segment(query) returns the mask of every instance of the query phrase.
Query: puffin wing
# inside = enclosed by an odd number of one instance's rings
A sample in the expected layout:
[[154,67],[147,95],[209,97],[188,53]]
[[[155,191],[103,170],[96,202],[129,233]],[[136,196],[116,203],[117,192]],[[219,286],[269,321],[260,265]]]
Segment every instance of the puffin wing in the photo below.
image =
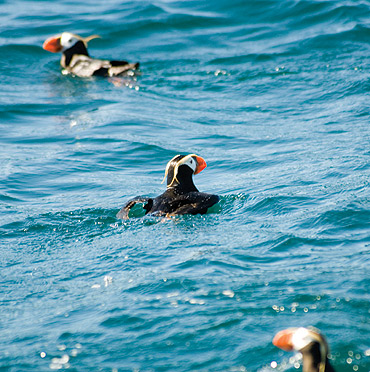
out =
[[183,195],[175,201],[180,204],[174,211],[168,214],[168,216],[172,216],[188,214],[193,214],[191,215],[200,214],[206,214],[207,210],[219,201],[219,196],[217,195],[210,194],[198,192],[190,192],[190,193]]
[[145,210],[145,214],[147,214],[151,209],[153,205],[153,199],[145,197],[141,197],[139,196],[129,200],[121,209],[117,214],[116,217],[120,219],[128,219],[130,210],[138,203],[143,203],[143,209]]
[[81,77],[102,76],[109,76],[111,77],[120,75],[125,73],[130,70],[134,70],[138,68],[139,63],[129,63],[126,61],[113,61],[97,59],[92,58],[88,56],[82,55],[74,55],[69,66],[68,66],[67,70],[74,75]]
[[108,70],[108,75],[112,77],[114,76],[118,76],[125,73],[130,70],[135,70],[139,67],[139,63],[129,63],[126,61],[110,61],[111,66]]
[[74,55],[69,66],[68,66],[67,70],[74,75],[81,77],[90,77],[94,75],[108,75],[108,70],[110,67],[109,61],[102,60],[98,59],[94,59],[84,55]]

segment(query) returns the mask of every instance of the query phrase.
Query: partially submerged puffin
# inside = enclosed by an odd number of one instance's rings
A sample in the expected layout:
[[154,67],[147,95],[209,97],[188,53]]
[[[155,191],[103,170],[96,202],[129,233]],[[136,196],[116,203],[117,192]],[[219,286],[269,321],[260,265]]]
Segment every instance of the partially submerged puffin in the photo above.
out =
[[62,52],[61,65],[64,69],[63,73],[69,73],[80,77],[103,76],[111,77],[121,75],[126,73],[130,70],[135,70],[139,67],[139,63],[131,63],[121,60],[104,60],[91,58],[87,50],[87,43],[91,40],[100,36],[96,35],[92,35],[85,38],[68,32],[64,32],[60,35],[48,38],[43,45],[44,49],[53,53]]
[[143,207],[146,214],[151,214],[157,216],[165,216],[170,217],[178,215],[191,214],[205,214],[207,210],[219,201],[219,197],[215,195],[199,192],[193,182],[192,176],[201,172],[207,165],[203,158],[194,154],[188,155],[177,155],[169,161],[166,167],[165,174],[163,181],[167,178],[167,188],[164,193],[155,198],[137,197],[128,201],[117,214],[117,218],[125,219],[129,218],[129,213],[136,203],[144,203]]
[[335,372],[327,357],[328,353],[328,345],[324,337],[320,334],[318,330],[313,328],[308,329],[303,327],[299,328],[289,328],[281,331],[276,334],[273,340],[274,345],[284,350],[289,351],[295,350],[302,354],[303,362],[303,372]]

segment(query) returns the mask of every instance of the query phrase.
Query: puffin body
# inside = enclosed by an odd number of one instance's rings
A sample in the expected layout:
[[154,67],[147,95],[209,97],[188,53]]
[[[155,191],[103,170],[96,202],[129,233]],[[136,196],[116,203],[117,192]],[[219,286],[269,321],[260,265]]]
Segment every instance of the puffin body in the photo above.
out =
[[91,40],[100,36],[93,35],[86,38],[67,32],[63,32],[62,34],[48,39],[44,42],[43,47],[46,50],[55,53],[60,52],[62,53],[61,64],[65,72],[81,77],[102,76],[107,76],[111,77],[121,75],[126,73],[130,70],[135,70],[139,67],[139,63],[130,63],[126,61],[110,60],[104,60],[91,58],[87,50],[87,43]]
[[178,215],[191,214],[205,214],[209,208],[219,201],[219,197],[215,195],[199,192],[193,182],[192,176],[201,172],[207,166],[204,159],[194,154],[188,155],[177,155],[169,161],[166,167],[164,180],[167,178],[167,188],[164,193],[155,198],[147,198],[137,197],[127,202],[118,213],[117,217],[126,220],[131,209],[136,203],[144,203],[145,214],[151,214],[157,216],[165,216],[169,217]]
[[308,329],[303,327],[298,328],[291,328],[278,332],[273,339],[273,344],[278,347],[284,350],[289,351],[295,350],[302,354],[303,362],[303,372],[335,372],[327,357],[328,353],[328,346],[326,340],[319,332],[319,331],[313,328]]

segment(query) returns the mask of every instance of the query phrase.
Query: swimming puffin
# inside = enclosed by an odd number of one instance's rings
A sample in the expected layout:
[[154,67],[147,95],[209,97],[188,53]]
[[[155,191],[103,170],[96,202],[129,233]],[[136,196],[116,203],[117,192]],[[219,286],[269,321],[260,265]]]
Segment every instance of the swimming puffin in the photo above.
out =
[[121,75],[129,71],[138,69],[140,63],[131,63],[121,60],[104,60],[91,58],[87,50],[87,43],[94,38],[99,38],[99,35],[92,35],[85,38],[68,32],[64,32],[60,35],[48,38],[43,45],[43,49],[55,53],[62,52],[61,65],[64,68],[63,73],[69,73],[73,75],[81,77],[102,76],[111,77]]
[[144,203],[143,207],[146,214],[170,217],[178,215],[190,214],[194,215],[199,214],[205,214],[209,208],[219,201],[219,197],[215,195],[199,192],[193,182],[192,176],[201,172],[207,165],[203,158],[194,154],[187,155],[177,155],[170,160],[167,164],[163,181],[167,178],[167,188],[164,193],[155,198],[137,197],[128,201],[117,214],[117,218],[127,219],[131,208],[137,203]]
[[289,351],[293,350],[298,351],[302,354],[303,362],[303,372],[335,372],[327,357],[328,353],[328,345],[324,337],[320,334],[318,330],[312,327],[308,328],[301,327],[299,328],[288,328],[277,333],[272,341],[274,345],[284,350]]

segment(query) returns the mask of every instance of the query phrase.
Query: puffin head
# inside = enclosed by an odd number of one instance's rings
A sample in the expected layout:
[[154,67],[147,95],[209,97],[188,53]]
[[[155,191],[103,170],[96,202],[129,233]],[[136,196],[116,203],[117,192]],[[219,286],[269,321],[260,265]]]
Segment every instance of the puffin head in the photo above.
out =
[[312,327],[308,328],[301,327],[297,328],[288,328],[277,333],[273,339],[272,343],[283,350],[290,351],[294,350],[302,353],[302,355],[309,354],[313,357],[317,356],[318,362],[318,368],[319,372],[324,372],[325,368],[328,351],[328,345],[325,339],[318,330]]
[[199,173],[206,168],[207,164],[203,158],[194,154],[187,155],[177,155],[170,160],[167,164],[164,178],[162,182],[163,183],[167,177],[167,188],[178,185],[188,180],[192,182],[192,176]]
[[43,49],[55,53],[59,52],[63,52],[73,47],[79,43],[83,43],[84,47],[87,48],[87,44],[90,40],[101,37],[97,35],[92,35],[85,38],[75,34],[68,32],[63,32],[62,34],[48,38],[43,45]]

